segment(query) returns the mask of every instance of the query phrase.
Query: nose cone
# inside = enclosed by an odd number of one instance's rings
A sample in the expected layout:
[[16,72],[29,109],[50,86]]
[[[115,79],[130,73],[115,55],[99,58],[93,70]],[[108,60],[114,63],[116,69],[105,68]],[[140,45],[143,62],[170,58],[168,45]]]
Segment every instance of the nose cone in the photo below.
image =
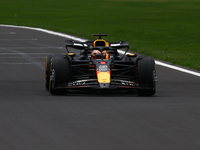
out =
[[110,83],[110,71],[104,72],[97,71],[97,78],[99,83]]
[[97,71],[97,77],[99,84],[100,88],[109,88],[110,84],[110,71],[104,72]]

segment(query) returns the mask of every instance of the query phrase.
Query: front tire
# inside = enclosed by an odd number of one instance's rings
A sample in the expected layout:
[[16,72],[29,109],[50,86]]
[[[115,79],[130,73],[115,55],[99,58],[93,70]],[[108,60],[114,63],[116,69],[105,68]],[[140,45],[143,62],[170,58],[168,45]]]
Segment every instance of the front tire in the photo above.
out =
[[45,87],[47,91],[49,91],[49,87],[50,75],[50,66],[52,62],[52,58],[59,57],[63,57],[59,54],[51,54],[46,57],[45,70]]
[[45,71],[45,86],[46,90],[50,91],[49,90],[49,86],[50,74],[50,67],[52,55],[48,55],[46,58]]
[[52,57],[52,62],[50,66],[50,77],[49,90],[51,94],[56,95],[63,95],[67,94],[68,90],[69,89],[61,88],[57,88],[55,87],[59,85],[60,84],[65,84],[69,82],[70,73],[69,60],[67,58],[61,57],[57,57],[57,56],[53,58]]
[[153,96],[156,92],[156,82],[155,80],[156,76],[156,72],[154,59],[148,57],[146,58],[145,58],[138,60],[137,65],[137,83],[140,85],[147,85],[153,88],[152,90],[148,89],[138,89],[137,92],[139,96]]

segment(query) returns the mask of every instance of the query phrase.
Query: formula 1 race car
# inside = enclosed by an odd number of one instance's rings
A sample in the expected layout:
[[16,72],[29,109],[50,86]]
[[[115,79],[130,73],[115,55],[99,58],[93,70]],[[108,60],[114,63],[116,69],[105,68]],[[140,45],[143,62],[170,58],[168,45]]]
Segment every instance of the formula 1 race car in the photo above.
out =
[[[103,90],[108,91],[114,89],[125,89],[128,91],[135,91],[141,96],[151,96],[155,94],[156,90],[156,83],[157,79],[154,59],[143,55],[130,54],[126,54],[129,48],[129,43],[126,41],[122,41],[114,43],[105,41],[100,37],[108,35],[102,34],[94,34],[99,38],[93,41],[78,42],[71,40],[66,40],[66,47],[67,53],[62,55],[63,54],[52,54],[46,57],[45,82],[46,89],[52,94],[57,95],[62,94],[66,94],[68,91],[68,89],[76,89],[80,88],[85,89],[90,89]],[[75,53],[70,53],[69,48],[80,50],[80,56],[77,58]],[[117,51],[122,48],[126,48],[122,57]]]

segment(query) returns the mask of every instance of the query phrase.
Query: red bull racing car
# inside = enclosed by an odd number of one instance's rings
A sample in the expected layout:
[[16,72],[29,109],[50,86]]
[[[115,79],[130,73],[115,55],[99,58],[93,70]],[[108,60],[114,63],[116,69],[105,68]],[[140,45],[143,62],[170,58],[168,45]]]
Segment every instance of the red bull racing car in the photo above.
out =
[[[52,54],[46,57],[45,82],[45,86],[48,91],[52,94],[56,95],[61,94],[67,94],[69,89],[90,89],[103,90],[108,91],[114,89],[127,89],[127,91],[135,91],[141,96],[151,96],[155,94],[156,90],[156,83],[157,79],[154,59],[143,55],[127,54],[128,48],[129,50],[129,45],[127,41],[122,41],[114,43],[105,41],[102,37],[107,35],[103,34],[95,34],[99,38],[93,41],[78,42],[71,40],[66,40],[66,47],[67,53],[62,55],[60,54]],[[80,50],[80,56],[77,58],[75,53],[70,53],[69,50],[70,47]],[[118,50],[122,48],[126,48],[123,56],[119,56]]]

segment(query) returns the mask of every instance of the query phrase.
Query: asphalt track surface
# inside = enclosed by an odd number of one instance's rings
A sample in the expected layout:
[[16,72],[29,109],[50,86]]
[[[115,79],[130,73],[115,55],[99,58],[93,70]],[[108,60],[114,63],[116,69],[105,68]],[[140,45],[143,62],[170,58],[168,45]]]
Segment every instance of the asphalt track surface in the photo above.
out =
[[0,27],[0,149],[5,150],[89,150],[170,150],[186,150],[190,149],[195,150],[200,150],[200,77],[191,75],[163,67],[157,65],[157,73],[158,79],[156,96],[150,97],[140,97],[136,94],[129,94],[125,92],[109,93],[96,93],[80,91],[72,91],[66,96],[54,96],[47,92],[44,85],[45,56],[51,53],[65,53],[64,45],[65,38],[36,31],[30,30],[4,27]]

